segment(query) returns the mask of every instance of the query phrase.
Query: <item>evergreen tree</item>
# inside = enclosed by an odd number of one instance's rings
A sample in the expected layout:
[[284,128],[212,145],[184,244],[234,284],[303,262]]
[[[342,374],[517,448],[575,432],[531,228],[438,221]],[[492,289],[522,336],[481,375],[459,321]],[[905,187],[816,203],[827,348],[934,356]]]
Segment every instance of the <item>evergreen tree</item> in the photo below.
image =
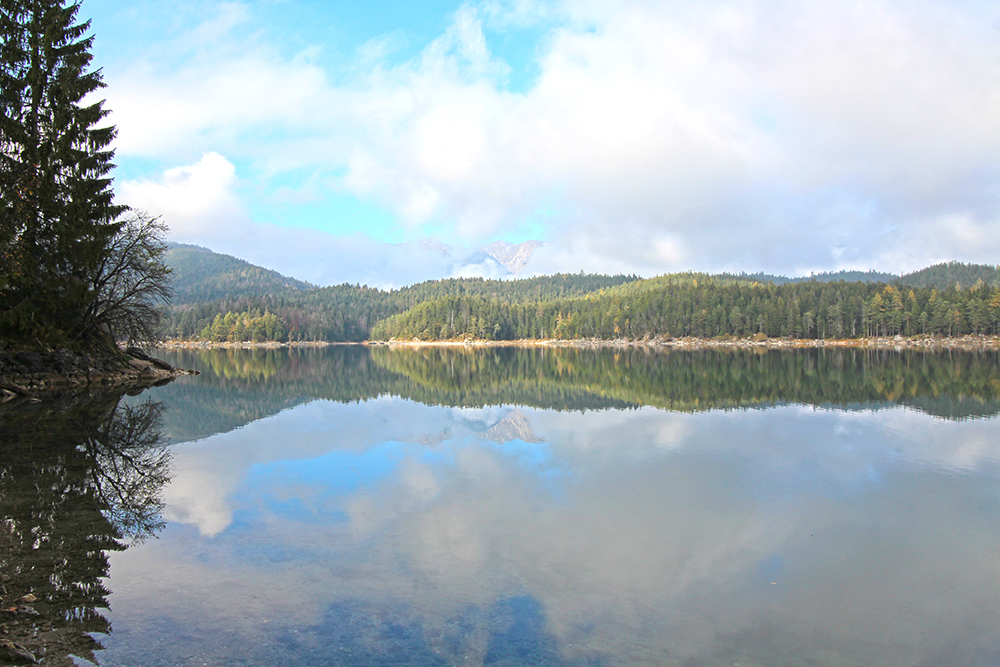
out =
[[0,326],[11,338],[62,344],[82,337],[82,321],[94,296],[94,279],[111,241],[119,229],[117,218],[126,208],[114,204],[111,183],[113,126],[100,124],[107,115],[102,102],[85,102],[86,97],[103,87],[100,70],[89,70],[93,37],[86,35],[90,22],[76,23],[79,5],[61,0],[5,0],[0,6]]

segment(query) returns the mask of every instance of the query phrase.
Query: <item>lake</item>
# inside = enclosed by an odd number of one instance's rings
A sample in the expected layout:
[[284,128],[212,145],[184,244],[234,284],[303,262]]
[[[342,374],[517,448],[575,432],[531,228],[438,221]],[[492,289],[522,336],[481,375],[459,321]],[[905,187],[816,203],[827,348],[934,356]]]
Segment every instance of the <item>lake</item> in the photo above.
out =
[[1000,357],[996,353],[875,351],[858,349],[663,351],[641,349],[336,347],[313,349],[179,351],[159,354],[175,365],[203,372],[136,395],[1,407],[0,523],[0,639],[15,642],[52,665],[671,665],[684,666],[999,665],[1000,659]]

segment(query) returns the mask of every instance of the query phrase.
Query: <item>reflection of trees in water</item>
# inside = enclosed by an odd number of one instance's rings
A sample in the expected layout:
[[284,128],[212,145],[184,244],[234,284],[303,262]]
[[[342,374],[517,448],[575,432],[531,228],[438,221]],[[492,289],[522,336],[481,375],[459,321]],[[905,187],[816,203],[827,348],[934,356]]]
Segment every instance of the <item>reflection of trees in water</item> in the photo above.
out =
[[0,662],[26,662],[30,656],[52,665],[72,665],[71,654],[96,663],[95,652],[103,647],[87,633],[111,633],[110,624],[99,610],[107,608],[108,590],[101,581],[109,575],[108,551],[119,551],[154,534],[162,527],[160,491],[168,480],[170,458],[161,429],[162,406],[158,403],[120,404],[118,395],[0,407],[0,525]]
[[646,348],[524,348],[338,346],[316,349],[178,351],[165,355],[175,366],[201,369],[205,374],[160,389],[160,398],[172,406],[167,428],[175,443],[229,431],[313,399],[353,402],[391,394],[431,405],[462,407],[516,405],[555,410],[626,409],[645,405],[682,412],[767,407],[775,404],[794,403],[850,409],[905,405],[945,419],[991,417],[1000,413],[1000,354],[993,351],[956,351],[934,352],[830,348],[794,350],[749,349],[661,350]]
[[618,349],[556,348],[487,348],[439,347],[415,348],[374,347],[370,353],[377,364],[409,379],[419,388],[409,394],[419,400],[459,401],[471,405],[506,403],[581,409],[568,399],[582,395],[632,406],[650,406],[685,412],[765,406],[782,403],[850,407],[907,404],[945,419],[995,415],[1000,408],[1000,384],[996,379],[1000,366],[1000,355],[994,352],[934,352],[855,349],[762,350],[758,349],[658,350],[640,347]]
[[86,444],[97,465],[92,468],[94,488],[105,508],[103,512],[124,538],[139,542],[163,528],[162,511],[164,506],[159,493],[169,480],[169,452],[166,448],[167,440],[161,429],[163,407],[162,403],[146,402],[135,406],[118,405],[112,418],[102,423]]

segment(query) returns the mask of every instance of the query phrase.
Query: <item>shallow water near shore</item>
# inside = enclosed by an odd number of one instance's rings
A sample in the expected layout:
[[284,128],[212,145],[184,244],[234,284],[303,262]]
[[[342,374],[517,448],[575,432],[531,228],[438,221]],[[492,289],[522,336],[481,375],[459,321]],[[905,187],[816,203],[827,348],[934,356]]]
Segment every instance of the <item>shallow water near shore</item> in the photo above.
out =
[[55,414],[0,414],[17,455],[0,464],[0,496],[9,516],[0,558],[7,576],[4,606],[33,589],[37,616],[10,614],[7,634],[52,664],[153,665],[985,665],[1000,661],[1000,388],[997,353],[836,350],[770,351],[682,351],[555,349],[342,348],[172,351],[159,356],[203,374],[89,409],[63,410],[77,427],[41,429]]

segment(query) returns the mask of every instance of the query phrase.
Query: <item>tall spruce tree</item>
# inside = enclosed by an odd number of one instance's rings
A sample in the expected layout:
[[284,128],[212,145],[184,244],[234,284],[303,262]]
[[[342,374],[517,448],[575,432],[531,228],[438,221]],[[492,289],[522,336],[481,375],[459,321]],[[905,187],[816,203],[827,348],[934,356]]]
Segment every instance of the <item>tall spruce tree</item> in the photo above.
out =
[[83,343],[81,321],[94,297],[93,279],[110,242],[119,229],[117,218],[127,207],[114,204],[110,174],[114,152],[108,148],[116,134],[115,127],[102,123],[108,112],[90,95],[104,86],[99,70],[89,70],[93,37],[87,35],[90,22],[77,23],[78,3],[61,0],[4,0],[0,5],[0,337],[46,344]]

